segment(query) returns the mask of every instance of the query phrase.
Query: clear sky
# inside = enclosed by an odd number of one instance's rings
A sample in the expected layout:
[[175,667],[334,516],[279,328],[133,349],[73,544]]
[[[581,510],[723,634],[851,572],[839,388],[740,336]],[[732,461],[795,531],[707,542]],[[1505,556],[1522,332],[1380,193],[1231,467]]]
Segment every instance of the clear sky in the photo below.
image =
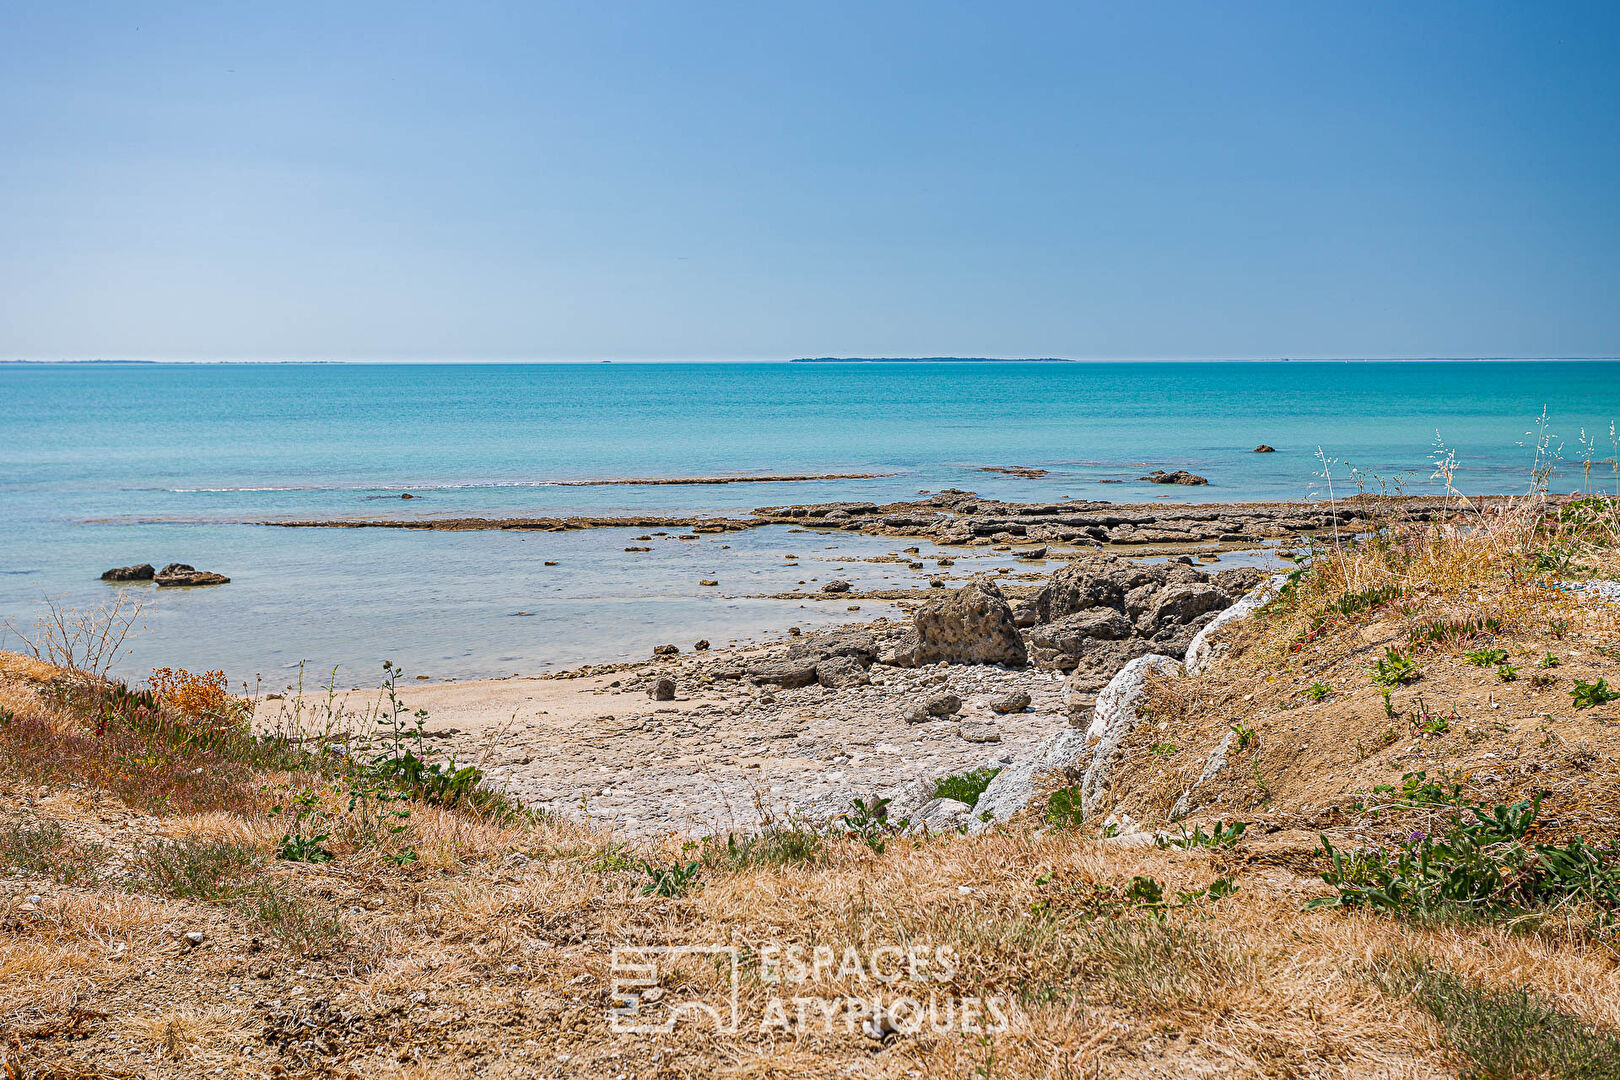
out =
[[1612,3],[860,2],[296,3],[62,3],[0,5],[0,358],[763,359],[810,355],[1158,357],[1329,356],[1611,356],[1620,354],[1620,4]]

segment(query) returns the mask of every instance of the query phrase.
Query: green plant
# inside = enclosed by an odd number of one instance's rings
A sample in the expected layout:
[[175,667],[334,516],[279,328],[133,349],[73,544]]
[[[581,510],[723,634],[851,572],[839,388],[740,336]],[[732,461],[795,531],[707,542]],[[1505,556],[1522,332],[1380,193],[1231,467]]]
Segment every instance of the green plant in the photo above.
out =
[[658,867],[643,859],[640,866],[649,879],[640,889],[641,894],[671,898],[684,896],[698,885],[702,862],[695,860],[683,864],[677,861],[666,867]]
[[132,879],[136,884],[170,897],[211,902],[232,898],[245,890],[248,877],[256,862],[252,850],[231,841],[184,837],[162,840],[141,849],[133,860]]
[[1512,682],[1518,679],[1520,669],[1516,666],[1506,664],[1502,664],[1497,667],[1496,672],[1500,680],[1504,682]]
[[1154,743],[1149,748],[1149,754],[1156,758],[1162,758],[1170,756],[1178,752],[1179,748],[1175,743]]
[[1486,667],[1504,664],[1508,658],[1508,653],[1505,649],[1493,647],[1482,647],[1476,649],[1464,651],[1464,656],[1472,665],[1480,667]]
[[1385,686],[1380,689],[1380,695],[1386,718],[1393,719],[1398,715],[1393,706],[1392,699],[1392,688]]
[[1554,654],[1549,651],[1537,665],[1541,668],[1553,668],[1559,666],[1561,660]]
[[1303,693],[1314,702],[1322,702],[1331,696],[1333,692],[1331,685],[1321,681],[1314,681]]
[[1588,682],[1579,679],[1575,680],[1574,688],[1569,692],[1572,697],[1574,708],[1581,709],[1597,707],[1620,698],[1620,693],[1611,689],[1603,678],[1599,678],[1592,682]]
[[1258,734],[1255,728],[1245,721],[1241,721],[1233,725],[1229,729],[1236,737],[1236,749],[1241,750],[1247,749],[1257,741]]
[[909,819],[889,820],[887,810],[891,800],[884,798],[874,798],[870,802],[857,798],[853,802],[852,809],[841,816],[845,834],[864,843],[874,852],[880,854],[885,850],[887,840],[892,836],[904,831],[909,825]]
[[70,841],[60,824],[50,819],[12,821],[0,834],[0,864],[30,873],[47,876],[64,885],[94,885],[99,879],[110,856],[101,844],[75,844]]
[[277,805],[269,812],[272,817],[290,813],[293,819],[292,826],[277,842],[276,858],[291,861],[313,863],[331,862],[335,856],[323,845],[331,838],[330,830],[314,833],[306,831],[308,820],[325,815],[320,806],[319,797],[313,792],[304,792],[285,805]]
[[1155,843],[1162,848],[1178,848],[1184,850],[1192,850],[1200,848],[1210,848],[1229,847],[1236,843],[1247,827],[1246,822],[1216,822],[1211,833],[1205,833],[1200,826],[1195,826],[1191,834],[1183,827],[1181,836],[1176,838],[1158,838]]
[[705,849],[704,860],[706,866],[724,865],[734,870],[753,866],[812,865],[822,862],[826,855],[826,845],[822,836],[809,828],[773,825],[758,833],[744,835],[728,834],[723,849],[714,841]]
[[1355,592],[1346,592],[1328,605],[1328,610],[1348,615],[1375,608],[1400,597],[1402,591],[1398,585],[1386,585]]
[[1053,791],[1048,797],[1043,815],[1045,821],[1052,825],[1064,828],[1077,829],[1083,824],[1084,818],[1082,792],[1080,786],[1066,786]]
[[951,799],[972,806],[976,804],[980,796],[999,772],[1000,768],[980,768],[963,773],[939,778],[934,783],[933,797]]
[[1391,646],[1386,649],[1386,654],[1373,665],[1372,676],[1375,683],[1387,687],[1406,684],[1415,680],[1419,675],[1418,665],[1413,657],[1402,653]]
[[1373,847],[1350,853],[1337,851],[1323,834],[1322,852],[1330,862],[1322,877],[1338,894],[1310,901],[1308,907],[1364,907],[1392,912],[1474,911],[1500,913],[1540,908],[1574,899],[1611,912],[1620,909],[1620,851],[1596,848],[1580,837],[1560,846],[1527,843],[1526,838],[1539,814],[1541,795],[1528,800],[1486,808],[1480,805],[1455,806],[1437,831],[1417,831],[1396,851]]

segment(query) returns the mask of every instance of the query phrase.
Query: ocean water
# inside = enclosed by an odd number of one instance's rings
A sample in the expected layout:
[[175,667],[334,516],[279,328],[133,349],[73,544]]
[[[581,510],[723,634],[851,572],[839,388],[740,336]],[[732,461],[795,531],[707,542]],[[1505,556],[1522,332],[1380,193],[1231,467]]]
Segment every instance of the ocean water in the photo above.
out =
[[[871,585],[915,579],[901,564],[855,562],[893,552],[893,541],[840,535],[835,542],[778,528],[684,542],[660,537],[650,553],[624,553],[636,531],[530,534],[277,529],[245,522],[291,518],[717,511],[840,499],[894,500],[951,486],[1009,499],[1224,500],[1309,497],[1321,491],[1319,447],[1342,485],[1351,466],[1416,492],[1430,490],[1436,436],[1457,453],[1459,488],[1479,494],[1523,489],[1532,457],[1526,434],[1544,409],[1563,455],[1554,488],[1581,488],[1582,429],[1611,457],[1610,421],[1620,414],[1620,362],[965,363],[419,365],[0,365],[0,617],[27,629],[45,597],[83,608],[115,593],[97,578],[110,565],[180,561],[229,574],[232,585],[209,590],[153,591],[124,674],[167,662],[283,684],[302,660],[351,684],[372,683],[383,658],[439,678],[530,673],[575,663],[643,656],[653,642],[708,637],[716,643],[784,627],[874,614],[755,598],[830,573]],[[753,474],[882,473],[876,479],[708,486],[572,486],[559,481]],[[1167,490],[1135,480],[1150,468],[1189,469],[1210,478],[1209,487]],[[982,471],[987,465],[1047,468],[1038,480]],[[1613,489],[1613,471],[1600,465],[1593,476]]]

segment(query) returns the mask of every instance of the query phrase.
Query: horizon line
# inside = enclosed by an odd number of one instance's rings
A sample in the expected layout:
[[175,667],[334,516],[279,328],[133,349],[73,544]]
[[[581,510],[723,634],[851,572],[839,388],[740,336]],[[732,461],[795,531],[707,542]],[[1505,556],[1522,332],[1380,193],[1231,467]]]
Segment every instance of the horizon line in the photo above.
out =
[[637,365],[682,364],[749,364],[1002,363],[1007,364],[1256,363],[1405,363],[1620,362],[1620,355],[1610,356],[1353,356],[1249,357],[1234,356],[1138,357],[982,357],[960,356],[829,357],[617,358],[582,359],[456,358],[217,358],[81,357],[48,359],[20,358],[0,360],[0,366],[166,365],[307,366],[522,366],[628,364]]

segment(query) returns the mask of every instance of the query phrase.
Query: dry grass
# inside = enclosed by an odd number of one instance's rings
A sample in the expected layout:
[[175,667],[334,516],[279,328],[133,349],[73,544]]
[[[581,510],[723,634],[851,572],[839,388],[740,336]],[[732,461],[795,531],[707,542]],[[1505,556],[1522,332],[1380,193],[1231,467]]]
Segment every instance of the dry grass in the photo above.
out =
[[[1461,521],[1397,522],[1379,543],[1319,552],[1311,574],[1264,618],[1236,628],[1219,672],[1156,684],[1135,767],[1112,793],[1117,805],[1147,820],[1163,814],[1233,724],[1253,729],[1199,816],[1252,822],[1241,843],[1222,850],[1128,848],[1080,831],[1020,821],[978,836],[892,839],[880,855],[857,841],[830,837],[796,855],[756,858],[669,841],[633,851],[578,823],[519,819],[412,800],[349,805],[351,778],[223,747],[187,745],[220,774],[193,781],[165,727],[131,730],[166,767],[114,772],[130,750],[61,698],[31,697],[0,739],[0,788],[21,814],[61,822],[65,845],[103,845],[133,871],[74,886],[19,865],[0,904],[0,1057],[17,1075],[475,1077],[1429,1077],[1486,1074],[1483,1045],[1395,975],[1417,969],[1488,1022],[1523,987],[1577,1049],[1620,1031],[1620,951],[1584,920],[1419,920],[1303,907],[1320,894],[1315,831],[1376,842],[1411,824],[1355,797],[1418,768],[1453,777],[1482,799],[1549,787],[1549,834],[1612,836],[1617,780],[1612,726],[1620,707],[1574,710],[1568,684],[1610,670],[1620,628],[1614,611],[1543,587],[1535,558],[1554,545],[1604,573],[1615,564],[1598,533],[1543,514],[1527,547],[1522,516],[1492,520],[1470,507]],[[689,1022],[657,1036],[614,1033],[607,1012],[615,946],[722,944],[739,948],[742,1030],[724,1035]],[[870,1039],[859,1024],[873,997],[949,1003],[996,998],[1008,1021],[1003,1030],[922,1030]],[[222,845],[253,862],[246,890],[203,895],[183,872],[140,873],[140,852],[209,852]],[[690,959],[667,969],[661,989],[722,1007],[728,998],[725,969]],[[1398,738],[1367,668],[1390,645],[1415,654],[1420,678],[1393,690]],[[301,827],[328,834],[329,863],[279,860],[294,798],[310,795]],[[824,950],[833,963],[797,984],[766,981],[766,947]],[[887,946],[952,956],[951,972],[899,970],[897,982],[873,979],[870,960]],[[762,1025],[774,997],[833,1001],[836,1018],[790,1031]],[[698,863],[675,896],[646,896],[643,857],[657,867]],[[1508,683],[1460,654],[1484,645],[1506,649],[1522,676]],[[1551,685],[1532,686],[1530,658],[1558,651]],[[1422,708],[1456,715],[1444,733],[1416,730]],[[30,668],[11,681],[49,684],[53,676]],[[1440,618],[1463,633],[1420,638]],[[1302,693],[1315,680],[1332,686],[1320,703]],[[1566,1053],[1551,1075],[1583,1076]],[[1389,594],[1373,603],[1341,602],[1372,589]],[[1206,890],[1224,880],[1236,891],[1214,900]]]

